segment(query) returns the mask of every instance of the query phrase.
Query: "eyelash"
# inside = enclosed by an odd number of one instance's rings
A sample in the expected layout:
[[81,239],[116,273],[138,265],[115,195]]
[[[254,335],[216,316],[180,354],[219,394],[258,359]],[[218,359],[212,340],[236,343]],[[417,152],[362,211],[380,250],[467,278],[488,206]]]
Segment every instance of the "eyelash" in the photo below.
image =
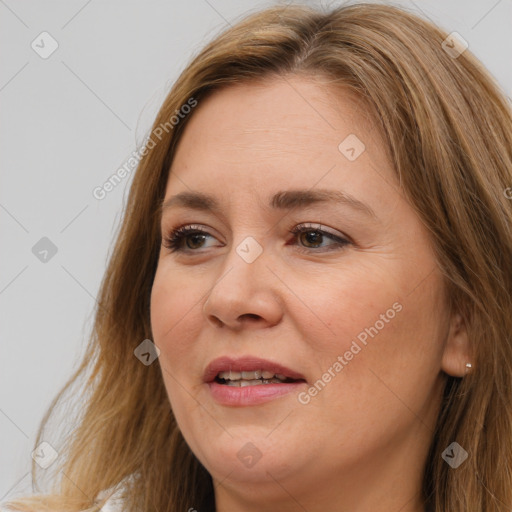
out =
[[[211,236],[210,234],[194,225],[186,225],[172,230],[168,236],[164,237],[163,242],[164,247],[168,249],[172,252],[198,252],[200,249],[184,249],[180,247],[181,242],[189,235],[195,234]],[[295,236],[309,232],[315,232],[328,237],[337,242],[330,245],[335,249],[318,250],[314,248],[300,247],[298,248],[300,252],[329,252],[338,249],[342,249],[353,242],[321,229],[319,224],[315,225],[309,224],[300,224],[288,231]]]

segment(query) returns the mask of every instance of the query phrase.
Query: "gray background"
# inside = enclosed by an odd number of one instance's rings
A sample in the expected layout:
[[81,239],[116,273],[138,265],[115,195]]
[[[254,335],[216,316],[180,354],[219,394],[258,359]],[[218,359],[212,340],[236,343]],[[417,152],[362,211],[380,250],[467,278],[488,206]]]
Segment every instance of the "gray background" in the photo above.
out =
[[[138,1],[102,0],[28,1],[0,0],[0,45],[2,60],[0,75],[0,100],[2,104],[1,149],[0,227],[2,235],[0,277],[0,384],[0,502],[31,489],[30,461],[37,428],[47,406],[78,363],[91,328],[96,296],[118,225],[132,174],[100,201],[91,192],[122,166],[149,132],[151,122],[168,89],[191,56],[220,31],[243,14],[274,3],[243,0]],[[508,96],[512,96],[512,0],[403,1],[395,4],[407,6],[450,31],[458,31],[499,82]],[[44,60],[30,45],[45,30],[58,42],[58,50]],[[33,247],[46,236],[58,250],[43,263],[33,252]]]

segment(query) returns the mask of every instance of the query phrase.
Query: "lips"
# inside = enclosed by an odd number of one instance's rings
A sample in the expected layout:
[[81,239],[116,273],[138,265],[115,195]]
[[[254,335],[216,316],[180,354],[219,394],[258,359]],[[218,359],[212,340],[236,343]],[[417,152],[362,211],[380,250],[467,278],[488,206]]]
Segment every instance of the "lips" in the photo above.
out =
[[253,356],[247,356],[239,358],[233,358],[225,356],[215,359],[207,366],[203,375],[204,382],[209,383],[213,382],[217,377],[220,372],[251,372],[260,370],[273,373],[294,381],[305,381],[304,376],[298,372],[282,365],[278,363]]

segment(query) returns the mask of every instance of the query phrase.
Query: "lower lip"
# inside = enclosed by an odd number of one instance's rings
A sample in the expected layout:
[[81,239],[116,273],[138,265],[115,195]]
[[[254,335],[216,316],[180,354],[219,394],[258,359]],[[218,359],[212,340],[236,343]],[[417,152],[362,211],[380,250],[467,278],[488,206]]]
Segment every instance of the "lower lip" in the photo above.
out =
[[266,384],[238,387],[221,384],[214,381],[208,384],[212,396],[220,405],[235,406],[249,406],[264,403],[293,392],[297,393],[306,383],[302,381],[300,382],[277,384]]

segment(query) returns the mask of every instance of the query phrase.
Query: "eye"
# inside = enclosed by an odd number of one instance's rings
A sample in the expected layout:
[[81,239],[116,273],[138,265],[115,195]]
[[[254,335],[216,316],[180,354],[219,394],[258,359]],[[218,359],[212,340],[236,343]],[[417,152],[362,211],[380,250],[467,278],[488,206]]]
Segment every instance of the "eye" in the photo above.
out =
[[[290,233],[294,234],[297,239],[303,243],[305,243],[305,247],[298,247],[299,251],[304,252],[325,252],[343,248],[343,247],[352,243],[348,240],[323,229],[321,225],[308,223],[299,225],[292,229]],[[323,243],[325,238],[335,242],[322,247],[325,250],[315,250],[321,248],[316,245]]]
[[[295,239],[306,245],[300,246],[297,249],[302,252],[325,252],[343,248],[343,247],[352,243],[348,240],[323,229],[320,224],[313,224],[309,223],[299,225],[288,231],[295,236]],[[198,252],[197,249],[205,248],[204,242],[209,238],[215,238],[198,225],[185,225],[171,231],[169,235],[163,239],[163,245],[172,252]],[[331,241],[332,243],[322,246],[326,239]]]
[[[163,245],[172,252],[179,252],[194,251],[194,250],[202,247],[202,242],[204,242],[205,238],[212,236],[196,225],[185,225],[171,231],[169,235],[163,239]],[[183,248],[183,242],[185,242],[186,248]]]

